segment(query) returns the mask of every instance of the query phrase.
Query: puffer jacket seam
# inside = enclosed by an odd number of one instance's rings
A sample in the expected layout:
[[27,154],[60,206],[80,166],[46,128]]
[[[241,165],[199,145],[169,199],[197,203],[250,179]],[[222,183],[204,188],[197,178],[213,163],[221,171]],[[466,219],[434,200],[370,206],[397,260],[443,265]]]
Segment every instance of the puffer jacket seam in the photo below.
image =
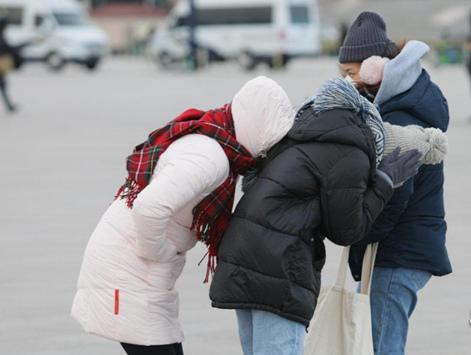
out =
[[270,181],[278,185],[284,189],[286,191],[298,199],[305,201],[311,200],[312,198],[312,196],[307,196],[307,197],[304,195],[302,196],[292,191],[283,184],[267,176],[261,176],[258,178]]
[[[328,169],[325,175],[325,176],[329,177],[333,169],[334,169],[342,162],[351,155],[356,152],[356,149],[352,149],[352,150],[346,153],[336,161],[334,165]],[[363,152],[360,148],[359,150]]]
[[230,218],[236,218],[240,219],[245,220],[252,223],[257,225],[274,232],[285,235],[288,235],[292,237],[297,238],[302,240],[302,236],[300,235],[292,234],[288,232],[284,231],[281,231],[265,225],[260,223],[260,222],[255,221],[248,217],[244,216],[236,215],[235,214]]
[[[316,136],[316,138],[311,140],[307,139],[298,139],[296,137],[288,136],[292,139],[298,141],[296,142],[305,143],[314,143],[318,140],[324,136],[341,129],[343,129],[347,127],[357,126],[357,124],[355,123],[349,122],[345,122],[345,124],[344,125],[327,130],[321,131],[320,129],[316,128],[313,129],[305,128],[302,129],[304,136]],[[296,131],[301,131],[301,129],[297,127]],[[316,132],[322,132],[318,135],[315,135],[318,133]],[[352,110],[347,110],[350,111],[355,112]]]
[[[298,145],[293,148],[295,149],[307,159],[311,162],[311,163],[316,169],[318,176],[316,174],[316,178],[317,177],[321,175],[321,170],[317,165],[305,151]],[[320,181],[320,178],[319,179]]]
[[223,262],[244,269],[248,270],[251,272],[262,275],[266,277],[272,278],[276,279],[290,282],[314,294],[315,296],[316,292],[314,290],[304,286],[295,281],[291,280],[287,278],[283,278],[271,275],[266,274],[259,271],[253,270],[253,269],[246,266],[243,266],[227,260],[222,259]]
[[339,188],[332,189],[337,191],[338,190],[342,191],[345,190],[364,190],[364,188],[358,187],[341,187]]

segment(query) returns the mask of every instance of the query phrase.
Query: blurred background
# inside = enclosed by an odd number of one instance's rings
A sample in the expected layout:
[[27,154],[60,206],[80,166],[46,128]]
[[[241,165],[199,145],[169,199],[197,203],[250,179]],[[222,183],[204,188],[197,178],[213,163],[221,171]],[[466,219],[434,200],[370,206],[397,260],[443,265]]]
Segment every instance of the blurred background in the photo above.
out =
[[273,68],[284,68],[292,59],[325,55],[335,55],[351,22],[363,8],[381,13],[387,22],[390,36],[398,42],[413,38],[426,41],[434,48],[432,59],[436,65],[447,63],[460,63],[464,61],[463,49],[469,30],[469,1],[413,0],[404,1],[372,0],[293,0],[289,1],[247,0],[62,0],[0,0],[0,15],[8,17],[10,24],[5,35],[11,44],[18,45],[29,43],[21,52],[24,62],[37,61],[45,62],[52,70],[59,70],[72,61],[94,71],[109,54],[143,57],[166,69],[203,67],[214,62],[237,61],[244,69],[252,70],[259,64],[266,64]]
[[[125,176],[125,158],[135,145],[143,141],[149,132],[162,125],[189,107],[208,109],[228,102],[244,82],[258,75],[269,75],[286,89],[294,105],[298,105],[326,80],[339,75],[336,54],[349,25],[362,10],[378,11],[386,20],[389,36],[399,43],[413,39],[426,41],[432,47],[423,64],[449,100],[451,123],[449,133],[450,151],[446,164],[446,200],[449,226],[448,246],[455,273],[441,279],[435,278],[424,291],[412,321],[408,350],[410,355],[466,355],[471,353],[471,329],[469,325],[471,306],[471,219],[470,188],[471,84],[466,66],[471,50],[471,4],[468,0],[89,0],[0,0],[0,125],[0,353],[20,355],[96,354],[107,355],[123,353],[117,343],[85,334],[69,315],[82,256],[90,235]],[[201,245],[189,253],[185,271],[177,286],[180,291],[181,319],[186,335],[185,350],[187,354],[240,354],[234,312],[210,309],[208,287],[202,283],[206,268],[196,266],[205,252]],[[327,265],[323,275],[325,284],[332,283],[338,263],[339,248],[329,244]]]

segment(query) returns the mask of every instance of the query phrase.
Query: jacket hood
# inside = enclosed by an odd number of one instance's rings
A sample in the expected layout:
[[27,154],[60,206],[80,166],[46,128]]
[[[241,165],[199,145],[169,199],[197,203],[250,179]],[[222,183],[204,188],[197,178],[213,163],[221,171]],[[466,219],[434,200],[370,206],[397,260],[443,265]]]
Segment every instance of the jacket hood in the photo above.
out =
[[446,131],[448,127],[449,115],[448,104],[440,89],[431,80],[429,75],[422,67],[420,60],[428,51],[429,47],[424,43],[417,41],[410,41],[396,58],[390,61],[385,67],[383,80],[375,100],[375,104],[379,105],[382,116],[394,111],[406,111],[426,125]]
[[232,103],[232,114],[234,122],[237,140],[255,157],[263,155],[286,135],[291,128],[294,122],[295,112],[285,91],[274,80],[261,76],[247,82],[234,97]]
[[421,59],[430,49],[425,43],[413,40],[408,42],[398,56],[397,56],[386,64],[384,68],[383,79],[380,87],[375,99],[374,103],[380,105],[393,97],[402,93],[410,89],[419,77],[422,71]]
[[381,117],[375,106],[362,96],[354,86],[345,80],[337,78],[327,81],[312,98],[307,101],[297,114],[297,120],[289,135],[293,139],[300,141],[307,141],[312,140],[335,143],[356,145],[369,153],[373,149],[377,165],[381,161],[384,149],[385,135]]
[[375,159],[375,150],[373,138],[369,129],[354,111],[343,109],[335,109],[323,112],[317,113],[310,107],[302,116],[297,119],[293,127],[288,134],[288,137],[299,142],[319,142],[349,145],[354,146],[364,151],[371,159]]

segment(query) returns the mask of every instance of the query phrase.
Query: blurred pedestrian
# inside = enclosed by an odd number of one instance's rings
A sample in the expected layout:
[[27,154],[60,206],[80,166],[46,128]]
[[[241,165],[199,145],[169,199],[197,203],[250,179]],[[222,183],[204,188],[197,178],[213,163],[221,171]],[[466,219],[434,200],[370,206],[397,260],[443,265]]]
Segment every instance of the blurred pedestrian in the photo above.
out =
[[13,70],[15,66],[15,61],[19,60],[19,49],[9,44],[5,36],[5,32],[7,28],[8,24],[8,17],[0,17],[0,89],[3,101],[6,107],[9,112],[14,112],[17,110],[17,106],[13,104],[8,93],[7,76],[11,70]]
[[[324,237],[339,245],[349,245],[363,238],[392,195],[394,187],[399,186],[418,171],[420,154],[427,163],[444,158],[437,150],[440,146],[432,146],[428,135],[438,133],[443,138],[443,134],[432,130],[424,130],[416,127],[384,126],[379,113],[373,105],[360,95],[353,85],[341,79],[335,79],[326,83],[312,100],[308,101],[298,112],[296,121],[286,138],[273,148],[259,168],[256,176],[249,175],[243,182],[245,193],[235,210],[218,252],[218,263],[210,290],[213,307],[236,310],[241,343],[244,355],[303,355],[305,330],[311,321],[319,294],[321,279],[320,274],[325,262]],[[253,105],[255,93],[247,97],[246,106]],[[396,148],[402,149],[402,156]]]
[[190,69],[195,70],[199,69],[198,54],[198,49],[199,45],[198,45],[196,37],[198,22],[196,5],[195,0],[189,0],[190,13],[188,18],[189,22],[188,24],[189,30],[189,36],[188,43],[190,52],[189,57]]
[[[404,355],[410,318],[416,306],[419,292],[428,282],[433,275],[442,276],[452,272],[445,244],[447,225],[445,220],[444,197],[444,173],[443,164],[432,166],[423,166],[416,177],[407,182],[396,192],[368,235],[351,249],[350,265],[354,279],[359,280],[361,273],[361,262],[367,243],[380,242],[371,288],[371,301],[375,355]],[[362,94],[378,106],[384,121],[399,125],[416,125],[422,127],[434,127],[446,131],[448,127],[449,115],[447,101],[438,86],[432,82],[428,73],[421,65],[421,58],[430,50],[426,44],[418,41],[409,41],[401,48],[395,45],[387,36],[385,23],[379,14],[364,11],[355,20],[348,33],[339,55],[342,71],[355,83]]]
[[470,81],[470,85],[471,83],[471,13],[470,11],[469,18],[469,30],[467,38],[465,47],[466,59],[466,65]]
[[90,238],[83,260],[72,310],[73,317],[78,320],[87,332],[120,342],[128,354],[182,354],[183,333],[179,321],[178,293],[175,284],[183,269],[187,252],[200,240],[207,244],[209,249],[208,275],[213,268],[220,240],[228,224],[232,210],[237,177],[255,164],[255,158],[264,154],[286,134],[293,124],[294,114],[286,94],[276,83],[264,76],[248,82],[235,96],[231,104],[218,109],[205,111],[190,109],[164,127],[151,133],[148,140],[137,147],[127,161],[128,178],[118,193],[117,198],[107,210]]

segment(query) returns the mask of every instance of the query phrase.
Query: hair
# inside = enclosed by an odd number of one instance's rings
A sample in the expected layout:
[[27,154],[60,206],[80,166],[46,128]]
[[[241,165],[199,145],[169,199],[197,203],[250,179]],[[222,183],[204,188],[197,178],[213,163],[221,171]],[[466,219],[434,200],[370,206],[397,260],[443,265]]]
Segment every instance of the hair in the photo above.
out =
[[408,41],[404,38],[402,38],[399,42],[395,42],[396,50],[390,55],[386,57],[390,59],[392,59],[391,60],[398,56],[401,52],[405,46],[407,42]]

